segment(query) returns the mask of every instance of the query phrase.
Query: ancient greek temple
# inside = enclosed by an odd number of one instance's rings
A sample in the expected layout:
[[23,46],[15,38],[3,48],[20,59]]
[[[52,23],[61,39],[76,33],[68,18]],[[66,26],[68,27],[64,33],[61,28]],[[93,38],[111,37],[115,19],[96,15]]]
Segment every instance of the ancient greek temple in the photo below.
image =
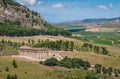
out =
[[24,56],[31,57],[35,59],[46,59],[50,56],[49,55],[48,49],[44,48],[32,48],[27,46],[23,46],[19,48],[19,54],[20,56]]

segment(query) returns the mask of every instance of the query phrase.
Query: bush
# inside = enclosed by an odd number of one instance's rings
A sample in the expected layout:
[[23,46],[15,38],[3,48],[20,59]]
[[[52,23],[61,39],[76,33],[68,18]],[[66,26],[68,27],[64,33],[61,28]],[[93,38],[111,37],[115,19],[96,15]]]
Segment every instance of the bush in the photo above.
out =
[[53,58],[47,59],[44,63],[45,65],[50,66],[56,66],[58,64],[58,60],[57,59],[52,57]]
[[8,73],[7,78],[7,79],[11,79],[10,75]]
[[17,64],[15,60],[13,60],[12,64],[14,68],[17,68]]
[[[47,61],[42,62],[45,63],[43,64],[49,66],[53,66],[57,65],[62,67],[73,68],[80,68],[81,67],[86,70],[91,66],[89,62],[87,61],[83,61],[82,59],[78,58],[72,58],[64,57],[63,59],[59,61],[55,58],[51,58],[46,60]],[[41,61],[40,63],[42,63]]]
[[92,72],[91,72],[87,73],[87,74],[85,78],[86,79],[99,79],[99,77],[95,76],[96,75]]
[[43,60],[42,62],[41,60],[39,64],[44,64]]
[[102,68],[101,70],[102,67],[101,64],[97,64],[96,63],[95,68],[96,73],[101,73]]
[[7,78],[8,79],[18,79],[17,75],[16,74],[14,75],[9,75],[8,73]]
[[64,65],[63,66],[68,68],[72,68],[72,63],[70,62],[64,62]]
[[30,14],[26,14],[26,18],[29,18],[30,16]]
[[9,70],[8,66],[7,68],[6,66],[6,72],[10,71]]

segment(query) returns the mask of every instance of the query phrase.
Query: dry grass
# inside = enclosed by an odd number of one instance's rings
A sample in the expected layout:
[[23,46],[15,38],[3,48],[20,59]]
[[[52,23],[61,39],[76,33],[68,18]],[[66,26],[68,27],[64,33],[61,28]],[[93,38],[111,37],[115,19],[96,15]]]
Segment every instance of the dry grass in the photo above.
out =
[[[66,79],[66,77],[70,75],[70,77],[78,77],[73,79],[84,79],[86,72],[86,71],[78,69],[70,69],[58,67],[49,67],[38,64],[38,62],[30,61],[23,59],[18,58],[4,57],[0,57],[0,72],[1,70],[0,75],[0,79],[6,79],[8,74],[13,75],[17,74],[18,78],[19,79]],[[12,61],[15,59],[18,66],[17,70],[16,68],[15,70],[12,66]],[[9,72],[6,72],[5,69],[7,67],[9,67]]]
[[65,56],[71,57],[75,57],[82,58],[82,59],[90,62],[90,63],[95,65],[96,64],[100,64],[106,67],[120,68],[120,58],[116,57],[114,57],[102,55],[92,53],[80,52],[68,53],[70,52],[66,53],[62,53],[60,54],[64,57]]
[[[113,46],[101,45],[97,44],[98,46],[102,46],[107,48],[110,52],[110,53],[108,54],[112,56],[107,56],[91,53],[87,53],[83,52],[71,53],[73,52],[69,53],[64,52],[66,53],[62,53],[62,56],[78,57],[79,57],[85,60],[89,61],[93,64],[94,64],[98,63],[103,65],[104,66],[112,66],[113,67],[120,68],[120,48],[114,47]],[[53,41],[60,40],[65,40],[66,42],[66,40],[70,41],[74,41],[75,43],[75,44],[79,45],[83,44],[83,42],[75,39],[65,37],[59,36],[46,36],[48,35],[44,36],[40,35],[41,36],[35,36],[21,37],[5,37],[1,36],[0,39],[0,40],[5,39],[6,40],[10,40],[14,42],[20,42],[25,41],[23,42],[28,42],[28,39],[32,39],[36,41],[39,39],[44,39],[42,40],[48,39]]]
[[120,48],[112,46],[105,45],[97,44],[96,43],[97,46],[106,47],[108,49],[109,53],[109,55],[115,57],[119,57],[120,59]]
[[81,45],[82,42],[81,41],[70,38],[65,37],[61,36],[52,36],[44,35],[46,36],[41,35],[39,36],[32,36],[18,37],[12,37],[0,36],[0,40],[4,39],[5,40],[9,40],[15,42],[20,42],[25,41],[23,42],[28,42],[28,38],[29,39],[33,40],[38,41],[39,39],[44,40],[48,39],[52,41],[60,40],[64,40],[67,41],[65,40],[77,42],[78,44],[78,41]]

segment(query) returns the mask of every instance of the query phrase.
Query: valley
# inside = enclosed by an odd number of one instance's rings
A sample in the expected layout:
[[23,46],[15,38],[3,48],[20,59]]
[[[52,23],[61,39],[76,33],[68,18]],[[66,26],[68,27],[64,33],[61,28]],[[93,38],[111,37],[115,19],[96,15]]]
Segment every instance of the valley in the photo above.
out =
[[[31,9],[31,7],[35,6],[35,7],[39,8],[43,7],[44,2],[38,2],[37,0],[33,1],[30,0],[30,2],[26,0],[26,1],[21,3],[21,1],[11,0],[0,0],[0,79],[120,79],[120,17],[112,18],[97,18],[72,21],[56,23],[50,23],[45,20],[42,16],[43,14],[38,13]],[[52,9],[58,8],[60,9],[65,8],[65,6],[61,4],[56,4],[58,5],[52,5]],[[50,3],[45,9],[39,9],[45,13],[46,13],[47,7],[50,7]],[[103,7],[107,9],[113,5],[111,4],[110,3],[107,7]],[[52,12],[48,15],[52,17]],[[52,21],[53,19],[50,18]]]

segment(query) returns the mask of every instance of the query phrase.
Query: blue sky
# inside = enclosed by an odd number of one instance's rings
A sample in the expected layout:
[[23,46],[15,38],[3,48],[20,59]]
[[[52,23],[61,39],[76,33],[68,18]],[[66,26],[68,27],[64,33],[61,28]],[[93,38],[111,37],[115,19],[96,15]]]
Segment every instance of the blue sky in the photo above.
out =
[[18,2],[28,7],[32,10],[36,11],[41,14],[46,21],[54,23],[59,22],[70,21],[77,20],[81,20],[91,18],[107,18],[120,17],[120,0],[15,0]]

